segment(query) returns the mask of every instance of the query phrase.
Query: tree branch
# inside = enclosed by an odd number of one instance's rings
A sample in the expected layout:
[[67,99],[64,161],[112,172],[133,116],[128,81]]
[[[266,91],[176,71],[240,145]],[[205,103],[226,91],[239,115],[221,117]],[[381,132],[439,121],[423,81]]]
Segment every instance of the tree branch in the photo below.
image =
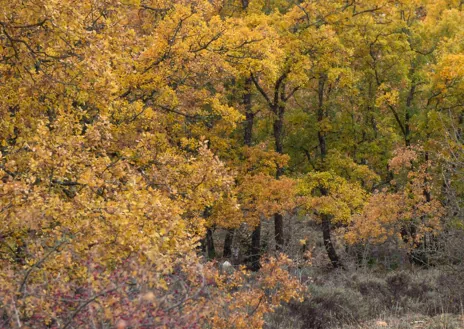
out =
[[269,97],[264,90],[260,85],[256,77],[251,73],[250,75],[253,82],[255,86],[260,93],[265,99],[268,104],[268,105],[271,109],[273,107],[273,103],[271,101]]
[[406,132],[405,128],[398,115],[398,114],[393,107],[394,106],[388,105],[388,107],[393,114],[402,132],[404,136],[406,136]]

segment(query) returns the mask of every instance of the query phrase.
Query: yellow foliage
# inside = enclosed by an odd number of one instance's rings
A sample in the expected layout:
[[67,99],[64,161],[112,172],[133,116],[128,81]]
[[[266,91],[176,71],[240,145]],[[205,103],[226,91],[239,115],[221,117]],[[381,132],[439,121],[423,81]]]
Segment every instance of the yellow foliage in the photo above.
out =
[[314,172],[308,174],[299,181],[299,194],[303,196],[304,206],[308,212],[315,213],[317,217],[322,214],[331,216],[334,222],[349,223],[353,215],[361,210],[367,197],[367,193],[361,187],[358,182],[350,182],[333,172]]

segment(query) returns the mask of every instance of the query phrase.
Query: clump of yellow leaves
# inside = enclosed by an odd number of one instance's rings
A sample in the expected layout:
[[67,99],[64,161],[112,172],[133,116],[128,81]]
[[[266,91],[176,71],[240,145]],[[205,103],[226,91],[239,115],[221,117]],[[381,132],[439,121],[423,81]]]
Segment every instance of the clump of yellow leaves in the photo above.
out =
[[323,172],[316,172],[307,174],[300,182],[299,187],[299,194],[303,195],[304,205],[307,211],[314,212],[316,216],[323,215],[332,216],[334,222],[345,223],[349,223],[353,214],[359,211],[362,207],[367,197],[366,191],[362,188],[360,184],[356,182],[351,182],[332,171],[327,171]]

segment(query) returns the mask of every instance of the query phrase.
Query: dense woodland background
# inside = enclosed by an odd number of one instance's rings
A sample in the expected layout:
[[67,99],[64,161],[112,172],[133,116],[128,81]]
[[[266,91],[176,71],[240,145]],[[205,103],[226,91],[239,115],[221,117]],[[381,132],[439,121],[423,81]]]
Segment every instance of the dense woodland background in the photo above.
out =
[[464,328],[464,1],[457,0],[0,0],[0,328]]

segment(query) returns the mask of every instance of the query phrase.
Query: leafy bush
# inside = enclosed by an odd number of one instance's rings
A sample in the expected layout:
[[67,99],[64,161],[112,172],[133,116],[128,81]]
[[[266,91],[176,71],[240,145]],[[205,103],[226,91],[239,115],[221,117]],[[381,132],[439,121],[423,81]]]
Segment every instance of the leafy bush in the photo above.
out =
[[300,305],[293,304],[292,308],[302,320],[303,324],[301,328],[306,328],[323,329],[338,325],[345,323],[356,323],[366,315],[366,309],[364,306],[363,298],[360,293],[348,288],[343,288],[331,286],[325,286],[321,287],[313,287],[311,290],[311,297],[307,298]]

